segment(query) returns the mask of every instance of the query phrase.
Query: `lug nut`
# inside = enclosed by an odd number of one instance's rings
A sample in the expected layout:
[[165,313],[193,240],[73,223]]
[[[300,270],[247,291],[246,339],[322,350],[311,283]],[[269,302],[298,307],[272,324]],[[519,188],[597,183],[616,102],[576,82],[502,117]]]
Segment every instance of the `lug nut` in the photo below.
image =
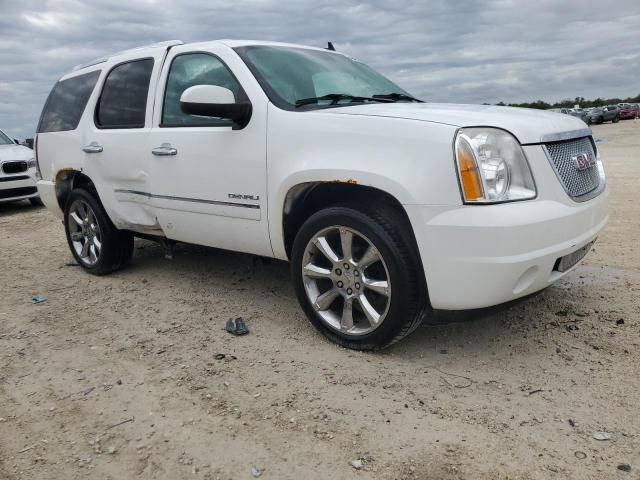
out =
[[335,270],[335,272],[337,275],[341,275],[342,273],[342,272],[339,268]]
[[350,296],[353,292],[354,291],[350,288],[349,289],[348,287],[347,292]]
[[356,289],[360,289],[360,286],[362,286],[358,283],[355,284]]
[[338,281],[337,284],[338,287],[341,288],[342,288],[344,284],[343,283],[342,281]]
[[348,263],[345,263],[344,266],[345,270],[349,270],[350,267]]
[[358,270],[354,270],[354,274],[355,276],[359,276],[359,272]]

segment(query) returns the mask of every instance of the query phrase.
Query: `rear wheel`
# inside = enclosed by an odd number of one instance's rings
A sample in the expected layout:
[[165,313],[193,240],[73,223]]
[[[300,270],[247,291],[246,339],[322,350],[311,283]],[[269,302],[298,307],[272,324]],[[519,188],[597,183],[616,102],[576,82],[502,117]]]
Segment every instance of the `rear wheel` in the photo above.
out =
[[40,197],[33,197],[29,199],[29,200],[32,205],[37,207],[41,207],[44,205]]
[[295,238],[292,256],[292,273],[298,298],[311,323],[324,335],[334,342],[351,349],[368,350],[384,348],[398,341],[413,331],[419,325],[428,302],[419,258],[409,229],[404,219],[392,209],[378,209],[374,212],[365,212],[349,207],[332,207],[316,213],[305,222]]
[[98,275],[109,273],[124,266],[132,256],[133,250],[133,237],[131,233],[119,230],[113,225],[100,203],[93,194],[83,189],[75,189],[71,193],[67,202],[64,214],[64,221],[67,240],[71,251],[77,263],[90,273]]
[[614,122],[612,123],[618,123],[620,121],[620,117],[619,116],[615,116],[617,117],[614,117],[612,121]]

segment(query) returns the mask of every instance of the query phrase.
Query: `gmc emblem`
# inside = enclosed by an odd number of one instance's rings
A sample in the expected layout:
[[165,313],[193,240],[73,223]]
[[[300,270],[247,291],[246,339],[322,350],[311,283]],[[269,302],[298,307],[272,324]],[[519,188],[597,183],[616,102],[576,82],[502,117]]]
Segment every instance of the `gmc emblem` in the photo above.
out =
[[577,170],[582,171],[592,167],[596,165],[596,160],[593,155],[594,154],[588,153],[579,153],[578,155],[571,157]]

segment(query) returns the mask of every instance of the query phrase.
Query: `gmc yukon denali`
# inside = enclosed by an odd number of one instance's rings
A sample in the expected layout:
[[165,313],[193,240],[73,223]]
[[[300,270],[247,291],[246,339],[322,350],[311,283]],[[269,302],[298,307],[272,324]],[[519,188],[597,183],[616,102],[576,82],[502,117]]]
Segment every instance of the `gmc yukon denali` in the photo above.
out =
[[590,130],[579,118],[519,108],[425,103],[359,61],[334,51],[279,43],[223,40],[193,44],[171,41],[122,52],[77,68],[56,82],[40,117],[36,146],[40,195],[47,207],[62,219],[71,253],[86,272],[102,275],[123,267],[132,257],[134,236],[156,239],[165,245],[184,242],[290,261],[296,296],[312,324],[330,340],[352,349],[378,349],[394,344],[439,310],[475,309],[503,303],[539,291],[566,275],[587,253],[608,219],[605,173]]

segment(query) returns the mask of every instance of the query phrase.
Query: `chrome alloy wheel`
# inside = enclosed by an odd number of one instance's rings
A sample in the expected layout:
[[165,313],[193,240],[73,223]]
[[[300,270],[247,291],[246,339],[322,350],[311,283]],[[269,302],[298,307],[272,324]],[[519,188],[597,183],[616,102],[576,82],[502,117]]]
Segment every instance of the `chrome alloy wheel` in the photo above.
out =
[[308,299],[319,316],[328,326],[343,333],[351,335],[364,335],[371,332],[382,324],[388,312],[391,298],[391,288],[389,272],[381,254],[368,238],[352,228],[341,226],[333,226],[324,229],[315,234],[307,244],[303,257],[302,270],[303,282]]
[[67,221],[70,238],[74,249],[78,257],[86,264],[90,266],[95,265],[99,260],[102,248],[101,233],[97,219],[91,207],[84,200],[76,199],[71,206]]

